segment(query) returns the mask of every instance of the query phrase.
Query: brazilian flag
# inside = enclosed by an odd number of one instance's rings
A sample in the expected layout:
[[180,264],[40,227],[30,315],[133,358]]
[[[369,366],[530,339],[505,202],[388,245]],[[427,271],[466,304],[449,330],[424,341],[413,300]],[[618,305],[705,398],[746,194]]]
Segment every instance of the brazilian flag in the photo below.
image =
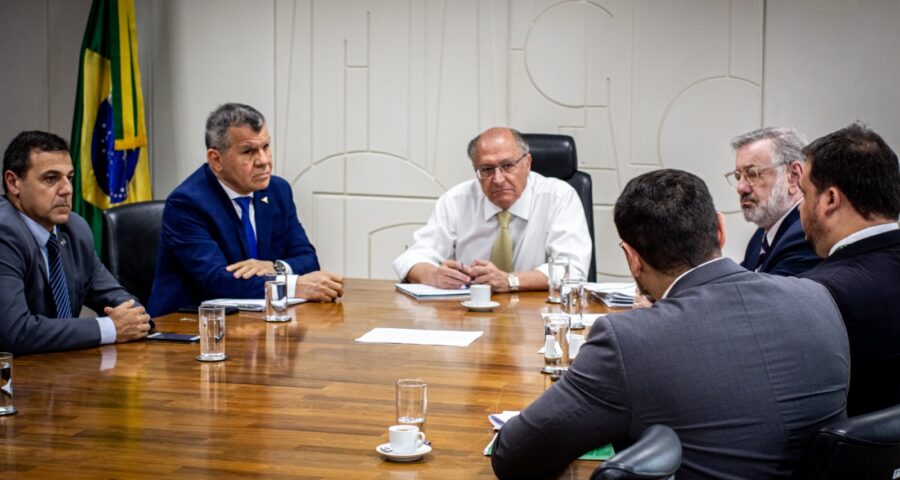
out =
[[82,44],[79,66],[78,84],[71,140],[72,157],[75,171],[73,208],[92,225],[97,252],[101,251],[102,211],[116,205],[152,200],[145,119],[138,56],[134,0],[94,0],[91,9]]

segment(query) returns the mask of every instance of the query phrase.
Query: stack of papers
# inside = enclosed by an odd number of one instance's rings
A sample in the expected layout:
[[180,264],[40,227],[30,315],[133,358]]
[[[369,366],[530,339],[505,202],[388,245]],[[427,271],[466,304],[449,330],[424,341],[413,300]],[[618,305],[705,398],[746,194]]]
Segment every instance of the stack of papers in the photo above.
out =
[[[261,312],[265,310],[265,299],[241,299],[219,298],[221,299],[216,299],[204,301],[203,304],[209,304],[219,306],[234,306],[243,311]],[[288,298],[288,305],[291,306],[306,302],[306,299],[296,298]]]
[[437,300],[452,299],[469,298],[469,289],[441,289],[423,284],[397,283],[395,286],[397,290],[418,300]]
[[604,282],[600,283],[587,283],[584,288],[591,292],[593,296],[602,302],[608,307],[613,308],[631,308],[634,301],[634,296],[636,288],[636,284],[632,282]]

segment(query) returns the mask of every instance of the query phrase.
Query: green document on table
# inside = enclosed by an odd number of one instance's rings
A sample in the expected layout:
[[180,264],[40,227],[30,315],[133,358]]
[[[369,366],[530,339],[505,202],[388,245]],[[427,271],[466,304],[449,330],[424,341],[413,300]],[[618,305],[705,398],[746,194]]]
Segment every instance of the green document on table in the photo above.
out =
[[[585,453],[578,458],[580,460],[607,460],[615,455],[613,447],[610,443]],[[493,446],[498,434],[495,434],[484,450],[484,456],[491,456]]]

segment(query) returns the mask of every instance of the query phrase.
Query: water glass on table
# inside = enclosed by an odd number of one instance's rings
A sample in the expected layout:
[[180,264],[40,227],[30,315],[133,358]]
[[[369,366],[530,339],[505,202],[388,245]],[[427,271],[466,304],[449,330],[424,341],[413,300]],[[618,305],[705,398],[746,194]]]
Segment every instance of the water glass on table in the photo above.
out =
[[570,267],[568,258],[559,257],[551,259],[548,263],[548,285],[549,295],[547,301],[550,303],[561,303],[561,289],[563,282],[569,277]]
[[288,299],[287,284],[283,277],[273,277],[265,282],[265,321],[270,322],[286,322],[291,320],[291,316],[287,313]]
[[569,316],[562,314],[552,314],[544,317],[544,331],[545,335],[544,356],[545,365],[543,371],[546,373],[553,373],[566,370],[569,364],[569,345],[568,341],[569,325]]
[[17,410],[13,403],[13,354],[5,352],[0,352],[0,416],[16,414]]
[[586,301],[584,284],[581,280],[568,279],[563,282],[561,289],[561,312],[569,316],[570,320],[570,329],[576,330],[584,328],[583,319],[583,313],[584,305]]
[[199,319],[200,353],[195,359],[202,361],[221,361],[226,359],[225,348],[225,307],[206,304],[202,304],[199,308]]
[[423,380],[417,379],[401,379],[396,381],[396,416],[397,424],[406,425],[415,425],[419,430],[424,431],[424,426],[426,417],[427,403],[427,385]]

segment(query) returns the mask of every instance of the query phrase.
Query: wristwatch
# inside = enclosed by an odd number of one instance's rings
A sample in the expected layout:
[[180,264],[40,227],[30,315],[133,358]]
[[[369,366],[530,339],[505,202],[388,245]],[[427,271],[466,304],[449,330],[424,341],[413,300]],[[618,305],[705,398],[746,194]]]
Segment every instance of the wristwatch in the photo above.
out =
[[509,287],[510,291],[518,291],[520,285],[519,280],[517,275],[513,273],[509,273],[508,276]]

